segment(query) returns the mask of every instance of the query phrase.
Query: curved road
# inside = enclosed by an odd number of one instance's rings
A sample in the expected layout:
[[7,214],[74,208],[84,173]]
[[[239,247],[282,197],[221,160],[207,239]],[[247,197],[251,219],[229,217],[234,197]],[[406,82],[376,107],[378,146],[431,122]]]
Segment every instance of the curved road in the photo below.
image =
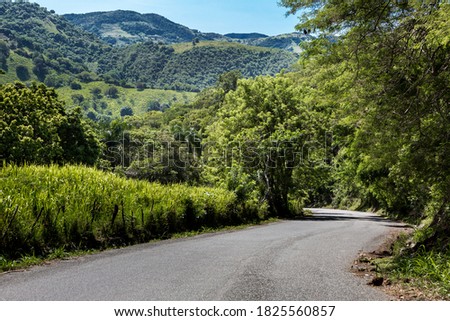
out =
[[146,244],[118,250],[113,250],[73,260],[56,262],[48,266],[36,267],[24,272],[7,273],[0,275],[0,300],[101,301],[219,301],[223,300],[236,301],[246,300],[263,301],[302,301],[389,300],[390,298],[380,291],[365,285],[366,281],[353,275],[350,271],[351,264],[361,250],[369,251],[381,244],[389,231],[403,226],[383,219],[373,214],[321,209],[313,211],[315,215],[305,220],[281,222],[234,232],[210,234],[186,239]]

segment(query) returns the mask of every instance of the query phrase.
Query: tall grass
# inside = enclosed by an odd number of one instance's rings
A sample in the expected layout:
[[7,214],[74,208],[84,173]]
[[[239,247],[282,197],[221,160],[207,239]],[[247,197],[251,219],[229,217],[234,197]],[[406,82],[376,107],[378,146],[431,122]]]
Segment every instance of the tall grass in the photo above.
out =
[[60,248],[71,250],[94,249],[131,244],[158,238],[166,238],[175,233],[199,230],[203,228],[239,224],[259,219],[262,211],[255,204],[247,203],[239,204],[234,193],[221,189],[180,185],[165,186],[154,183],[124,179],[112,174],[85,167],[75,166],[58,167],[24,166],[4,165],[0,171],[0,256],[9,259],[15,259],[25,255],[46,255]]
[[398,255],[393,261],[389,271],[392,278],[409,282],[419,287],[427,292],[436,292],[443,298],[450,301],[450,247],[445,251],[439,252],[432,250],[428,250],[422,248],[413,254],[407,255]]

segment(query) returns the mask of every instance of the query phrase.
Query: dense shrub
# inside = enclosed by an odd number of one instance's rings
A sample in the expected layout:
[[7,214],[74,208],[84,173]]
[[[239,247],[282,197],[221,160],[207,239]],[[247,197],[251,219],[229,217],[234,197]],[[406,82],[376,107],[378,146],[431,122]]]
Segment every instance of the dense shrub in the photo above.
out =
[[121,109],[120,114],[122,117],[129,116],[133,116],[134,113],[132,108],[127,106],[126,106],[122,108]]
[[23,65],[18,65],[16,68],[16,74],[18,78],[22,81],[26,81],[30,80],[31,77],[30,74],[28,67]]
[[72,82],[70,85],[71,89],[74,90],[80,90],[82,89],[82,85],[80,83],[76,82]]
[[234,193],[220,189],[179,185],[166,186],[121,178],[115,175],[84,167],[68,166],[64,167],[52,166],[48,167],[32,166],[19,167],[15,166],[3,166],[0,171],[0,233],[0,256],[13,259],[26,254],[44,255],[57,248],[76,249],[98,248],[114,245],[122,245],[168,237],[174,233],[235,224],[258,219],[258,210],[257,205],[238,203]]
[[119,97],[119,92],[118,88],[114,86],[109,86],[105,91],[105,96],[107,96],[109,98],[115,99]]

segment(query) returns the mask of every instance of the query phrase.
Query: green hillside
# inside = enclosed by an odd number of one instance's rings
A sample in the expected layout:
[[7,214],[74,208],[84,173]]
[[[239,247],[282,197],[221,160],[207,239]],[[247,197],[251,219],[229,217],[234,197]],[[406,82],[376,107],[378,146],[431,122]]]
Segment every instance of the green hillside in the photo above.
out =
[[192,102],[196,94],[189,92],[179,92],[171,90],[151,89],[146,89],[138,91],[134,88],[128,88],[118,87],[102,82],[99,81],[81,85],[81,89],[74,91],[71,87],[65,86],[57,89],[58,96],[65,102],[67,106],[81,106],[87,115],[93,120],[108,120],[119,117],[122,108],[127,107],[132,109],[134,115],[139,115],[151,110],[162,110],[167,108],[176,103],[187,103]]
[[117,10],[108,12],[95,12],[84,14],[68,14],[63,16],[74,24],[79,26],[85,30],[94,34],[105,41],[114,46],[122,46],[136,43],[151,42],[165,44],[176,44],[198,40],[205,41],[235,42],[255,46],[269,48],[281,49],[297,53],[301,52],[299,45],[301,42],[308,41],[315,38],[313,35],[297,32],[273,36],[257,33],[231,33],[223,35],[212,33],[206,33],[186,27],[171,21],[157,14],[141,14],[133,11]]
[[203,33],[189,28],[173,22],[160,15],[154,14],[142,14],[132,11],[119,10],[108,12],[96,12],[84,14],[71,14],[63,15],[66,19],[88,31],[95,34],[112,45],[123,45],[141,42],[151,41],[168,44],[184,42],[190,42],[196,38],[200,40],[217,40],[226,39],[222,35],[211,33]]
[[[203,34],[172,22],[158,15],[144,15],[127,11],[119,11],[108,13],[97,13],[67,17],[93,33],[86,31],[53,12],[41,7],[37,4],[23,3],[0,3],[0,68],[7,73],[0,78],[0,84],[19,80],[25,82],[38,80],[51,87],[78,86],[78,83],[89,83],[95,81],[102,81],[126,88],[135,87],[197,92],[207,87],[214,85],[221,74],[234,70],[239,70],[245,78],[261,75],[273,75],[284,69],[288,69],[299,58],[295,55],[285,51],[254,47],[230,42],[205,41],[209,39],[228,39],[219,35]],[[128,32],[131,36],[139,31],[144,35],[146,30],[171,40],[163,41],[169,43],[185,41],[186,42],[172,46],[155,43],[155,39],[144,36],[140,38],[141,43],[122,46],[114,46],[101,39],[94,34],[99,34],[98,27],[102,30]]]
[[7,71],[5,74],[0,76],[0,84],[8,83],[13,82],[18,80],[27,81],[37,81],[38,79],[36,75],[32,71],[34,65],[31,59],[22,56],[13,51],[9,52],[2,69]]
[[[30,79],[36,78],[43,81],[53,73],[62,74],[78,75],[84,72],[94,72],[98,58],[109,50],[108,46],[92,34],[86,32],[70,23],[65,19],[45,9],[34,3],[0,3],[0,45],[2,49],[0,55],[0,68],[8,72],[9,78],[16,73],[17,61],[21,61],[22,65],[28,69],[27,71],[22,70],[23,78],[27,78],[26,73],[30,75]],[[26,59],[19,59],[15,54]]]
[[206,41],[197,44],[189,43],[177,44],[169,47],[152,43],[137,44],[124,48],[115,48],[109,55],[105,55],[99,62],[99,70],[103,78],[109,82],[122,85],[141,83],[147,87],[191,91],[198,91],[215,84],[220,75],[232,70],[240,70],[244,77],[254,77],[260,75],[274,75],[285,69],[289,69],[299,57],[286,51],[257,47],[253,47],[235,43]]

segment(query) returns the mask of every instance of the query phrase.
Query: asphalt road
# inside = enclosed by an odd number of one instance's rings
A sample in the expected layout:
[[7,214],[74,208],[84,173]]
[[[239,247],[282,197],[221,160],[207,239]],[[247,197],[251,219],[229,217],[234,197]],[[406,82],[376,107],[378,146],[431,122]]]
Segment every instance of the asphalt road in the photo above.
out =
[[118,250],[113,250],[77,259],[52,263],[51,265],[32,268],[27,271],[0,274],[0,300],[61,301],[204,301],[239,301],[243,300],[266,301],[305,301],[390,300],[381,290],[366,286],[367,281],[352,274],[350,270],[353,261],[361,250],[372,250],[383,242],[388,232],[402,226],[374,215],[355,212],[328,210],[314,210],[315,216],[306,220],[281,222],[234,232],[210,234],[186,239],[146,244]]

